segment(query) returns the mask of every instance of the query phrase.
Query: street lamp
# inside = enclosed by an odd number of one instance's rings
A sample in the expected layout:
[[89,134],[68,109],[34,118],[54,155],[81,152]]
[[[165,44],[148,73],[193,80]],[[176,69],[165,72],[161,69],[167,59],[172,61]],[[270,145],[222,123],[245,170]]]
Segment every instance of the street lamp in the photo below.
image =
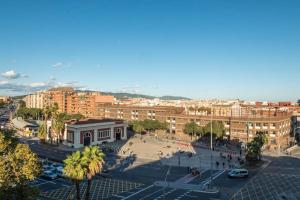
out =
[[212,137],[212,115],[213,113],[212,108],[213,106],[211,102],[211,117],[210,122],[211,120],[210,135],[210,146],[211,154],[210,159],[211,163],[210,176],[210,183],[209,185],[211,189],[212,187],[212,168],[213,164],[212,162],[213,158],[212,160],[213,155],[212,150],[213,152]]

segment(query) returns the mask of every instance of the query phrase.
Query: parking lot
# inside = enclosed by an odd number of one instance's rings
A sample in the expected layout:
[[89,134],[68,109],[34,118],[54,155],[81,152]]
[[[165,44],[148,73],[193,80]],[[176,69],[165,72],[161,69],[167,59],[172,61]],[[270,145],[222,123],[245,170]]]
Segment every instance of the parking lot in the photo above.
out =
[[54,190],[63,187],[70,186],[72,184],[69,180],[62,178],[57,178],[53,180],[51,180],[40,177],[34,181],[30,182],[30,185],[35,186],[39,188],[41,192]]
[[[92,200],[105,199],[109,198],[118,197],[118,194],[134,189],[138,189],[143,186],[142,184],[134,182],[124,180],[120,180],[107,178],[100,178],[96,177],[92,182],[91,188],[91,192],[90,196]],[[51,190],[47,189],[47,190],[41,193],[41,197],[45,197],[49,199],[62,199],[60,200],[69,199],[74,199],[75,197],[76,192],[75,187],[71,185],[63,186],[61,184],[61,186],[55,189]],[[83,181],[80,185],[81,197],[83,199],[86,191],[87,183]],[[45,184],[54,184],[52,182],[54,182],[58,187],[58,184],[55,179],[55,181],[50,182]]]

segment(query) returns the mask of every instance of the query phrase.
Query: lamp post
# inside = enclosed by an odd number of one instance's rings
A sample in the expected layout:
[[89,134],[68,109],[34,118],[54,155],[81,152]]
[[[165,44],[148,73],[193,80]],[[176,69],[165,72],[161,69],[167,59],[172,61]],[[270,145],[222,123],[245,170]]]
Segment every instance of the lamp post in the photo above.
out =
[[213,158],[212,160],[213,155],[212,150],[213,152],[212,136],[212,114],[213,116],[212,106],[213,106],[211,102],[211,117],[210,122],[211,120],[210,135],[210,147],[211,153],[210,158],[211,164],[210,169],[211,167],[210,172],[210,183],[209,185],[211,189],[212,187],[212,168],[213,164],[212,162]]

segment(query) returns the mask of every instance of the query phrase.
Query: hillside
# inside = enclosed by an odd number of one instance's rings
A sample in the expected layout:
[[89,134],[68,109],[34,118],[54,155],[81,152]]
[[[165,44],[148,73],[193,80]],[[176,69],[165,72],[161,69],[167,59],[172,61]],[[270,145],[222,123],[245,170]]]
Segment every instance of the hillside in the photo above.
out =
[[160,97],[147,95],[139,94],[125,93],[121,93],[105,92],[101,92],[102,94],[107,95],[112,95],[116,97],[117,99],[132,98],[140,98],[151,99],[158,98],[162,100],[190,100],[189,98],[178,96],[162,96]]

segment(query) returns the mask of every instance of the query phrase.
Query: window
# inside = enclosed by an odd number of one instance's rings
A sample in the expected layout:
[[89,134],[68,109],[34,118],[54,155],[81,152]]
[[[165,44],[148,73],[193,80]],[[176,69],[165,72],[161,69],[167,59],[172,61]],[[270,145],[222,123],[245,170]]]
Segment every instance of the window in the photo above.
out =
[[106,139],[110,138],[110,129],[104,129],[102,130],[98,130],[97,136],[98,140]]
[[72,131],[67,131],[67,142],[72,143],[74,143],[74,132]]

